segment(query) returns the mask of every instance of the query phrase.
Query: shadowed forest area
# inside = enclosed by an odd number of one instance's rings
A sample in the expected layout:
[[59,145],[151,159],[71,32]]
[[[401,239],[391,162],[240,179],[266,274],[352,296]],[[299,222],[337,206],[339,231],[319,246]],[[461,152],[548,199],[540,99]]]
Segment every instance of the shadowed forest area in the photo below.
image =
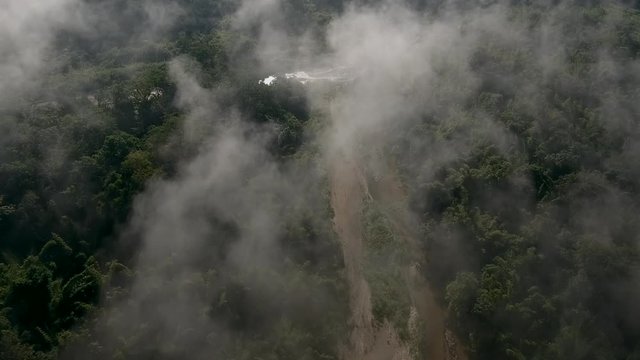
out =
[[632,1],[282,0],[8,0],[0,9],[0,359],[227,359],[231,360],[376,359],[603,359],[640,359],[640,102],[640,3]]

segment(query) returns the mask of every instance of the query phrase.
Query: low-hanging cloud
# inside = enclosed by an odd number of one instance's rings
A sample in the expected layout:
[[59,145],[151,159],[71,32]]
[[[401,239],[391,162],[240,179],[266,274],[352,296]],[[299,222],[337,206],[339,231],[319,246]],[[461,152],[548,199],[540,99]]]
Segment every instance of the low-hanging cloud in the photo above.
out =
[[37,83],[45,66],[57,65],[48,62],[46,56],[51,50],[56,32],[65,29],[79,30],[83,27],[82,6],[81,1],[73,0],[47,0],[36,3],[13,0],[9,0],[3,4],[3,10],[0,16],[0,93],[2,100],[0,106],[13,101],[15,95],[29,86]]
[[[603,156],[602,166],[634,177],[637,169],[637,108],[626,93],[597,94],[597,82],[585,85],[579,75],[559,76],[568,66],[564,48],[577,42],[580,37],[562,34],[563,24],[552,16],[532,25],[515,21],[519,13],[505,3],[458,6],[446,3],[436,14],[419,12],[399,2],[383,1],[373,5],[352,4],[332,19],[318,39],[305,31],[294,35],[286,28],[283,2],[277,0],[243,1],[233,17],[233,30],[258,35],[255,56],[265,71],[347,69],[349,80],[327,86],[310,81],[307,86],[309,100],[331,125],[316,140],[325,161],[345,155],[358,161],[366,172],[382,169],[390,152],[397,156],[400,164],[409,164],[407,186],[432,203],[432,192],[416,190],[433,185],[445,173],[483,146],[518,165],[529,155],[526,142],[491,109],[504,102],[532,119],[528,133],[550,139],[548,146],[564,147],[562,131],[574,125],[559,111],[546,118],[546,109],[556,100],[546,98],[543,89],[556,88],[558,94],[569,94],[590,100],[602,115],[596,124],[616,134],[626,134],[620,153]],[[194,282],[192,268],[205,269],[208,263],[239,274],[247,269],[280,269],[281,251],[278,239],[283,235],[286,212],[296,208],[321,206],[306,197],[308,184],[319,184],[317,177],[283,165],[268,151],[274,128],[249,124],[231,100],[218,101],[232,92],[228,89],[205,89],[190,69],[196,66],[181,58],[172,62],[169,70],[178,89],[176,104],[186,115],[179,136],[197,148],[196,154],[181,166],[175,178],[153,181],[137,199],[125,236],[141,239],[135,267],[140,269],[124,306],[106,310],[107,317],[117,319],[104,337],[112,341],[132,323],[154,328],[157,336],[149,345],[172,344],[159,352],[180,354],[192,349],[202,359],[215,351],[218,341],[193,341],[193,337],[210,340],[230,329],[204,316],[211,305],[211,296],[183,290]],[[557,211],[572,221],[557,220],[556,225],[600,235],[602,243],[612,244],[612,235],[626,225],[618,219],[637,206],[602,176],[581,176],[577,180],[604,188],[599,198],[588,197],[559,205]],[[530,172],[519,169],[478,199],[475,210],[504,214],[505,208],[519,214],[514,229],[534,217],[536,192]],[[435,227],[429,237],[446,250],[447,261],[457,270],[476,266],[479,260],[464,258],[474,255],[464,249],[472,240],[459,228]],[[600,83],[630,81],[637,85],[637,60],[621,66],[603,50],[597,59]],[[491,49],[500,56],[514,55],[518,60],[495,69],[485,65]],[[206,253],[209,242],[232,236],[230,247],[222,254]],[[151,8],[148,14],[161,14],[160,28],[171,27],[164,18],[180,13],[172,8]],[[265,279],[248,276],[243,285],[262,287]],[[593,163],[575,159],[576,167],[589,167]],[[157,270],[160,264],[168,264],[170,276]],[[540,252],[553,245],[540,241]],[[482,93],[484,104],[478,105],[477,93]],[[556,10],[565,16],[567,9],[559,5]],[[583,36],[599,37],[598,29]],[[602,209],[617,209],[601,217]],[[16,50],[16,58],[29,57]],[[524,63],[528,72],[517,70]]]

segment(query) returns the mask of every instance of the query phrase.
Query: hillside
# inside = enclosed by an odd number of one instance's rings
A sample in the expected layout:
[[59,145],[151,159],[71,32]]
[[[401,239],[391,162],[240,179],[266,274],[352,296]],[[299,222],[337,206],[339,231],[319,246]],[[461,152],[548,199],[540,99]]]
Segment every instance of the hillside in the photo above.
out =
[[7,0],[0,11],[0,359],[247,359],[435,360],[528,359],[640,359],[640,159],[640,4],[632,1],[278,0],[46,0],[37,2]]

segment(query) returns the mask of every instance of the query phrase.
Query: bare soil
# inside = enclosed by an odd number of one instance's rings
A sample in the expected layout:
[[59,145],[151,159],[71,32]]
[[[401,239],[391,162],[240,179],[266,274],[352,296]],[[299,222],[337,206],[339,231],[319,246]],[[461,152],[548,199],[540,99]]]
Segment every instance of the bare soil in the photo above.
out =
[[[417,229],[416,224],[405,205],[406,194],[394,170],[389,166],[379,178],[369,184],[354,157],[344,153],[337,153],[329,158],[331,195],[331,202],[334,212],[334,227],[341,241],[347,278],[350,288],[351,325],[352,329],[348,343],[342,351],[342,358],[346,360],[400,360],[411,359],[408,347],[401,342],[394,328],[387,322],[377,327],[372,312],[371,293],[363,272],[363,242],[361,212],[365,196],[372,197],[387,208],[387,215],[393,223],[394,231],[406,239],[408,245],[418,249],[417,236],[410,229]],[[407,280],[413,305],[425,328],[426,360],[465,360],[466,357],[454,334],[446,328],[446,311],[438,303],[432,290],[415,264],[411,269],[407,269]]]
[[355,162],[344,154],[335,155],[330,163],[331,201],[334,212],[334,223],[335,229],[341,241],[347,278],[350,288],[350,300],[351,316],[350,323],[352,330],[349,341],[342,355],[343,359],[354,360],[410,360],[409,352],[405,345],[401,343],[397,334],[391,325],[386,323],[381,326],[376,326],[372,312],[371,293],[362,269],[363,257],[363,251],[362,226],[360,217],[363,199],[365,195],[363,177]]

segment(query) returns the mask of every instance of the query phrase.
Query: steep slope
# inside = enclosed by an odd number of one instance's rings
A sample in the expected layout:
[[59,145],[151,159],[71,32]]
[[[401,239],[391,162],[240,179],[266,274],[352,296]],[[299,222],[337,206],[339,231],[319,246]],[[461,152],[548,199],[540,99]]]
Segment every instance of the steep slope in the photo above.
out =
[[361,173],[352,157],[343,153],[332,156],[330,162],[331,202],[334,212],[334,223],[335,229],[341,240],[345,265],[350,291],[351,325],[353,329],[347,346],[343,353],[343,358],[357,360],[409,359],[409,351],[400,341],[396,332],[388,322],[379,327],[375,326],[374,318],[372,313],[371,292],[362,270],[363,252],[362,230],[360,216],[363,199],[366,193],[364,180]]
[[[423,320],[426,345],[425,358],[430,359],[459,360],[466,359],[464,352],[452,331],[447,328],[446,324],[447,312],[438,303],[434,292],[430,285],[420,273],[418,261],[407,272],[408,289],[411,297],[411,302],[419,316]],[[385,210],[386,215],[391,221],[395,235],[401,237],[414,254],[420,254],[416,231],[418,225],[414,220],[406,206],[406,195],[393,165],[381,163],[382,172],[378,179],[370,182],[369,188],[373,197]]]
[[[353,328],[348,347],[344,350],[343,359],[410,359],[420,355],[412,354],[407,344],[401,341],[397,331],[389,321],[385,320],[382,325],[377,325],[372,312],[371,290],[365,276],[363,267],[365,248],[363,241],[362,210],[365,199],[379,202],[385,207],[387,215],[393,225],[393,230],[413,252],[417,253],[417,240],[412,231],[411,216],[403,205],[405,196],[399,181],[391,169],[385,169],[384,175],[369,185],[354,155],[342,152],[330,157],[331,202],[334,212],[334,227],[341,240],[348,282],[350,287],[351,324]],[[420,320],[416,323],[424,328],[417,332],[427,337],[417,340],[426,343],[425,350],[421,355],[428,359],[445,360],[466,359],[454,335],[445,326],[446,311],[439,306],[432,290],[416,269],[417,264],[407,269],[403,269],[412,306],[411,313],[416,314]],[[407,326],[411,327],[411,322],[416,319],[410,319]]]

